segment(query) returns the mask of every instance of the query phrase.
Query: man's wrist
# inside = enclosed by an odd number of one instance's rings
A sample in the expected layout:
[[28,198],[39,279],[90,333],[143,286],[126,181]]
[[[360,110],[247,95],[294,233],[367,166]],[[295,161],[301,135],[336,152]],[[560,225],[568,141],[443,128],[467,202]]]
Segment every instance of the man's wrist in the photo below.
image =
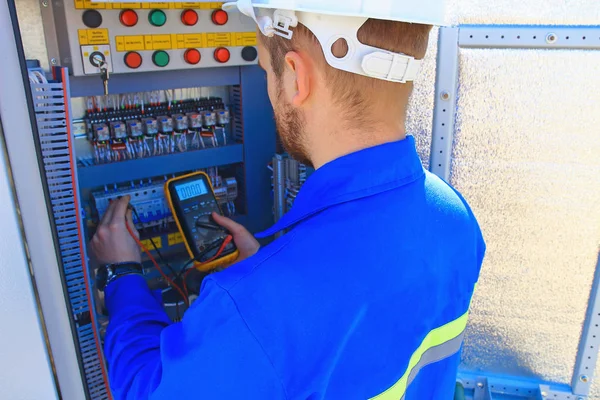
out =
[[105,265],[98,270],[97,277],[97,283],[99,291],[104,291],[108,285],[122,277],[132,275],[143,275],[143,268],[141,263],[135,261],[133,262],[126,262],[109,264]]

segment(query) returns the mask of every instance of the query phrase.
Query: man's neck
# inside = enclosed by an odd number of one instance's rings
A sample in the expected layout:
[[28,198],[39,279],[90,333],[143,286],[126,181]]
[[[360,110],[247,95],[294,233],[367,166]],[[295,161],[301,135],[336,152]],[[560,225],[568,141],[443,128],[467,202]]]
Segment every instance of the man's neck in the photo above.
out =
[[333,128],[329,130],[321,129],[310,137],[309,152],[312,164],[317,169],[326,164],[340,157],[357,152],[361,150],[392,142],[403,140],[406,136],[405,126],[403,122],[401,124],[376,127],[374,126],[368,129],[358,129],[342,130]]

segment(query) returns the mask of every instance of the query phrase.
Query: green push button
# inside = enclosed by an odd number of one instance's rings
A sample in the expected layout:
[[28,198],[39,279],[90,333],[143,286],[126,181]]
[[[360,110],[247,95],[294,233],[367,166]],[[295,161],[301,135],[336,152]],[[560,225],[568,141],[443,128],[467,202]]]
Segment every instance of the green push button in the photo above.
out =
[[155,9],[157,10],[153,10],[149,13],[148,20],[149,18],[149,23],[154,26],[163,26],[166,22],[167,18],[165,13],[161,10]]
[[152,59],[155,65],[159,67],[164,67],[169,64],[170,59],[169,55],[166,51],[158,50],[160,51],[155,51],[153,54]]

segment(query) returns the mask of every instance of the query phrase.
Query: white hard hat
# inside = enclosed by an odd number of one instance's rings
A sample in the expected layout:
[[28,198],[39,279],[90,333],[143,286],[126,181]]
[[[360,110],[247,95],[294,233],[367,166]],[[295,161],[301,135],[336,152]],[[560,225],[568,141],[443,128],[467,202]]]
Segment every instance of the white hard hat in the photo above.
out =
[[[444,26],[444,0],[268,0],[239,0],[224,4],[223,8],[229,10],[237,7],[242,13],[254,19],[262,33],[269,37],[276,35],[291,39],[293,35],[293,29],[300,22],[308,28],[318,39],[322,47],[328,64],[337,69],[374,78],[401,83],[415,80],[421,66],[422,61],[401,53],[396,53],[363,44],[358,39],[358,31],[369,18]],[[332,45],[340,39],[344,39],[348,45],[348,53],[341,59],[332,54]]]

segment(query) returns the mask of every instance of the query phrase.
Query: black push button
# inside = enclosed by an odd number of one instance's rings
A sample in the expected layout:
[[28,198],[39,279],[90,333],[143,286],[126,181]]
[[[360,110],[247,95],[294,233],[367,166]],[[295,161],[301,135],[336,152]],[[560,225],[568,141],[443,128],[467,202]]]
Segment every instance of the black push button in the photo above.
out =
[[83,13],[82,18],[84,25],[90,28],[98,28],[102,23],[102,15],[96,10],[87,10]]
[[246,61],[251,62],[256,60],[258,56],[258,53],[255,47],[250,46],[246,46],[242,51],[242,58]]

